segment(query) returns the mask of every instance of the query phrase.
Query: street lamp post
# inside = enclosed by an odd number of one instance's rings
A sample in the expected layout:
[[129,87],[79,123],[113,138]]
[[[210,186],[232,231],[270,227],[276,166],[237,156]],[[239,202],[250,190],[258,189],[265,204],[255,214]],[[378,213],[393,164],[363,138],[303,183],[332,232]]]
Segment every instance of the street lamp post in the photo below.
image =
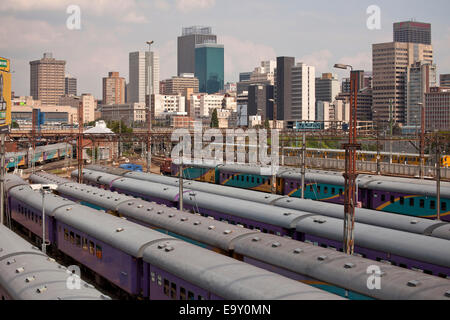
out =
[[[151,161],[152,155],[151,134],[152,129],[151,110],[151,99],[150,84],[149,77],[147,77],[148,84],[147,89],[148,102],[147,111],[148,111],[147,115],[148,127],[147,148],[147,172],[151,174]],[[153,39],[152,41],[148,41],[145,43],[149,45],[148,54],[149,60],[148,69],[148,75],[150,75],[150,62],[151,50],[151,46],[154,42]]]
[[345,197],[344,208],[345,212],[344,223],[343,251],[348,255],[352,255],[354,251],[354,224],[355,216],[356,194],[356,179],[357,175],[356,170],[356,151],[361,148],[357,143],[357,95],[358,91],[357,80],[357,73],[353,71],[353,67],[351,65],[341,64],[335,64],[335,68],[347,70],[349,67],[351,71],[350,82],[351,89],[350,92],[350,108],[349,131],[349,139],[348,143],[344,145],[345,151],[345,171],[344,175],[345,181]]
[[45,209],[45,193],[49,193],[53,190],[57,190],[57,185],[51,184],[47,185],[35,184],[36,185],[31,185],[32,190],[38,190],[41,192],[42,196],[42,218],[41,216],[42,222],[42,251],[45,255],[46,253],[46,248],[47,244],[46,239],[46,221],[45,216],[46,218]]
[[421,112],[421,124],[420,143],[420,169],[419,173],[420,179],[424,179],[424,159],[425,139],[425,115],[423,103],[419,102],[418,105],[420,106]]

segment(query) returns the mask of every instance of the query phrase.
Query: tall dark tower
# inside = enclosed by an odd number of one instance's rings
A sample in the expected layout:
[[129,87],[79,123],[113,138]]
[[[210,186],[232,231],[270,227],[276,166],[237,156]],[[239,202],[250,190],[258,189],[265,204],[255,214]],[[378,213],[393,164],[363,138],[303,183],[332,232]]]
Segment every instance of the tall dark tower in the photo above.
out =
[[217,36],[213,34],[211,27],[207,27],[193,26],[194,27],[182,28],[182,36],[178,36],[177,59],[177,67],[178,77],[185,73],[195,74],[195,49],[196,45],[205,44],[217,44]]
[[292,80],[291,71],[295,64],[295,57],[277,57],[276,84],[276,120],[284,120],[290,118],[290,115],[292,103]]
[[427,23],[418,22],[412,21],[402,22],[394,23],[393,27],[394,29],[394,42],[415,43],[429,45],[431,45],[431,24]]

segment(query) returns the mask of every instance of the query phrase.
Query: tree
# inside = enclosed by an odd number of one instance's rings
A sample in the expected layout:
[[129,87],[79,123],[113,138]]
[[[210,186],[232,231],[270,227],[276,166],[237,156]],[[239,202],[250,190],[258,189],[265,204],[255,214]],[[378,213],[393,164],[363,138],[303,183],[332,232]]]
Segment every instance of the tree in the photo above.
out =
[[11,126],[11,128],[19,128],[19,124],[15,121],[12,121]]
[[213,128],[218,128],[219,126],[218,116],[217,113],[217,109],[214,109],[214,110],[211,117],[211,122],[210,127]]
[[266,129],[270,129],[270,124],[268,119],[266,117],[266,119],[264,123],[264,128]]
[[126,124],[122,121],[111,121],[107,123],[107,127],[113,131],[114,133],[118,134],[119,132],[124,133],[132,133],[133,131],[133,129],[126,126]]

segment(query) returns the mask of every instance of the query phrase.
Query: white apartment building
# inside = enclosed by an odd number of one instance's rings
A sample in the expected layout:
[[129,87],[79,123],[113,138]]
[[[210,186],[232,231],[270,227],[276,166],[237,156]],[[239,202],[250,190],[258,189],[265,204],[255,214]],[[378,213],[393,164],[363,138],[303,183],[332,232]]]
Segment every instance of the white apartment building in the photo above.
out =
[[129,82],[127,86],[127,102],[132,103],[145,103],[146,99],[146,95],[159,94],[160,72],[160,63],[158,54],[154,52],[142,51],[137,52],[131,52],[129,55]]
[[126,104],[120,104],[100,105],[99,109],[101,113],[101,118],[106,121],[117,121],[121,120],[128,126],[132,126],[136,123],[142,123],[146,122],[146,113],[147,109],[145,103],[128,103]]
[[303,63],[297,63],[291,70],[292,87],[291,96],[292,103],[291,110],[292,121],[313,121],[316,119],[315,114],[315,67],[307,65]]
[[317,114],[316,121],[324,121],[324,129],[328,129],[334,126],[332,122],[343,122],[348,123],[350,118],[350,104],[341,100],[336,100],[331,103],[326,101],[319,101],[317,104]]
[[274,85],[275,78],[276,62],[275,60],[270,60],[266,61],[262,61],[259,67],[255,68],[250,77],[250,81],[253,83],[265,82],[269,82],[270,85]]
[[97,103],[93,95],[89,94],[83,94],[80,96],[68,95],[60,96],[58,106],[70,106],[74,108],[78,109],[80,102],[82,103],[83,111],[83,122],[86,123],[91,122],[95,120],[95,110],[97,106]]
[[152,113],[153,117],[158,117],[164,114],[171,113],[186,113],[186,98],[181,95],[169,95],[153,94],[151,104],[152,102]]
[[190,96],[190,102],[191,114],[197,119],[204,117],[210,117],[210,110],[218,109],[222,109],[222,102],[225,95],[205,94],[195,94]]

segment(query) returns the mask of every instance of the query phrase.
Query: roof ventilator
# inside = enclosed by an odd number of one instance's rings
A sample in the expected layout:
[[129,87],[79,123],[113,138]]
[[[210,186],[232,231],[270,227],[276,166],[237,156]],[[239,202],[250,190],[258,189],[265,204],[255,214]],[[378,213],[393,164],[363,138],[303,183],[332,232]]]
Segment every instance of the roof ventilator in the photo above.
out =
[[299,248],[295,249],[293,252],[295,254],[299,254],[303,252],[303,250]]
[[410,287],[415,287],[419,286],[420,282],[421,281],[415,280],[410,280],[412,281],[408,281],[407,285]]
[[327,256],[326,255],[322,255],[317,258],[319,261],[323,261],[327,259]]

